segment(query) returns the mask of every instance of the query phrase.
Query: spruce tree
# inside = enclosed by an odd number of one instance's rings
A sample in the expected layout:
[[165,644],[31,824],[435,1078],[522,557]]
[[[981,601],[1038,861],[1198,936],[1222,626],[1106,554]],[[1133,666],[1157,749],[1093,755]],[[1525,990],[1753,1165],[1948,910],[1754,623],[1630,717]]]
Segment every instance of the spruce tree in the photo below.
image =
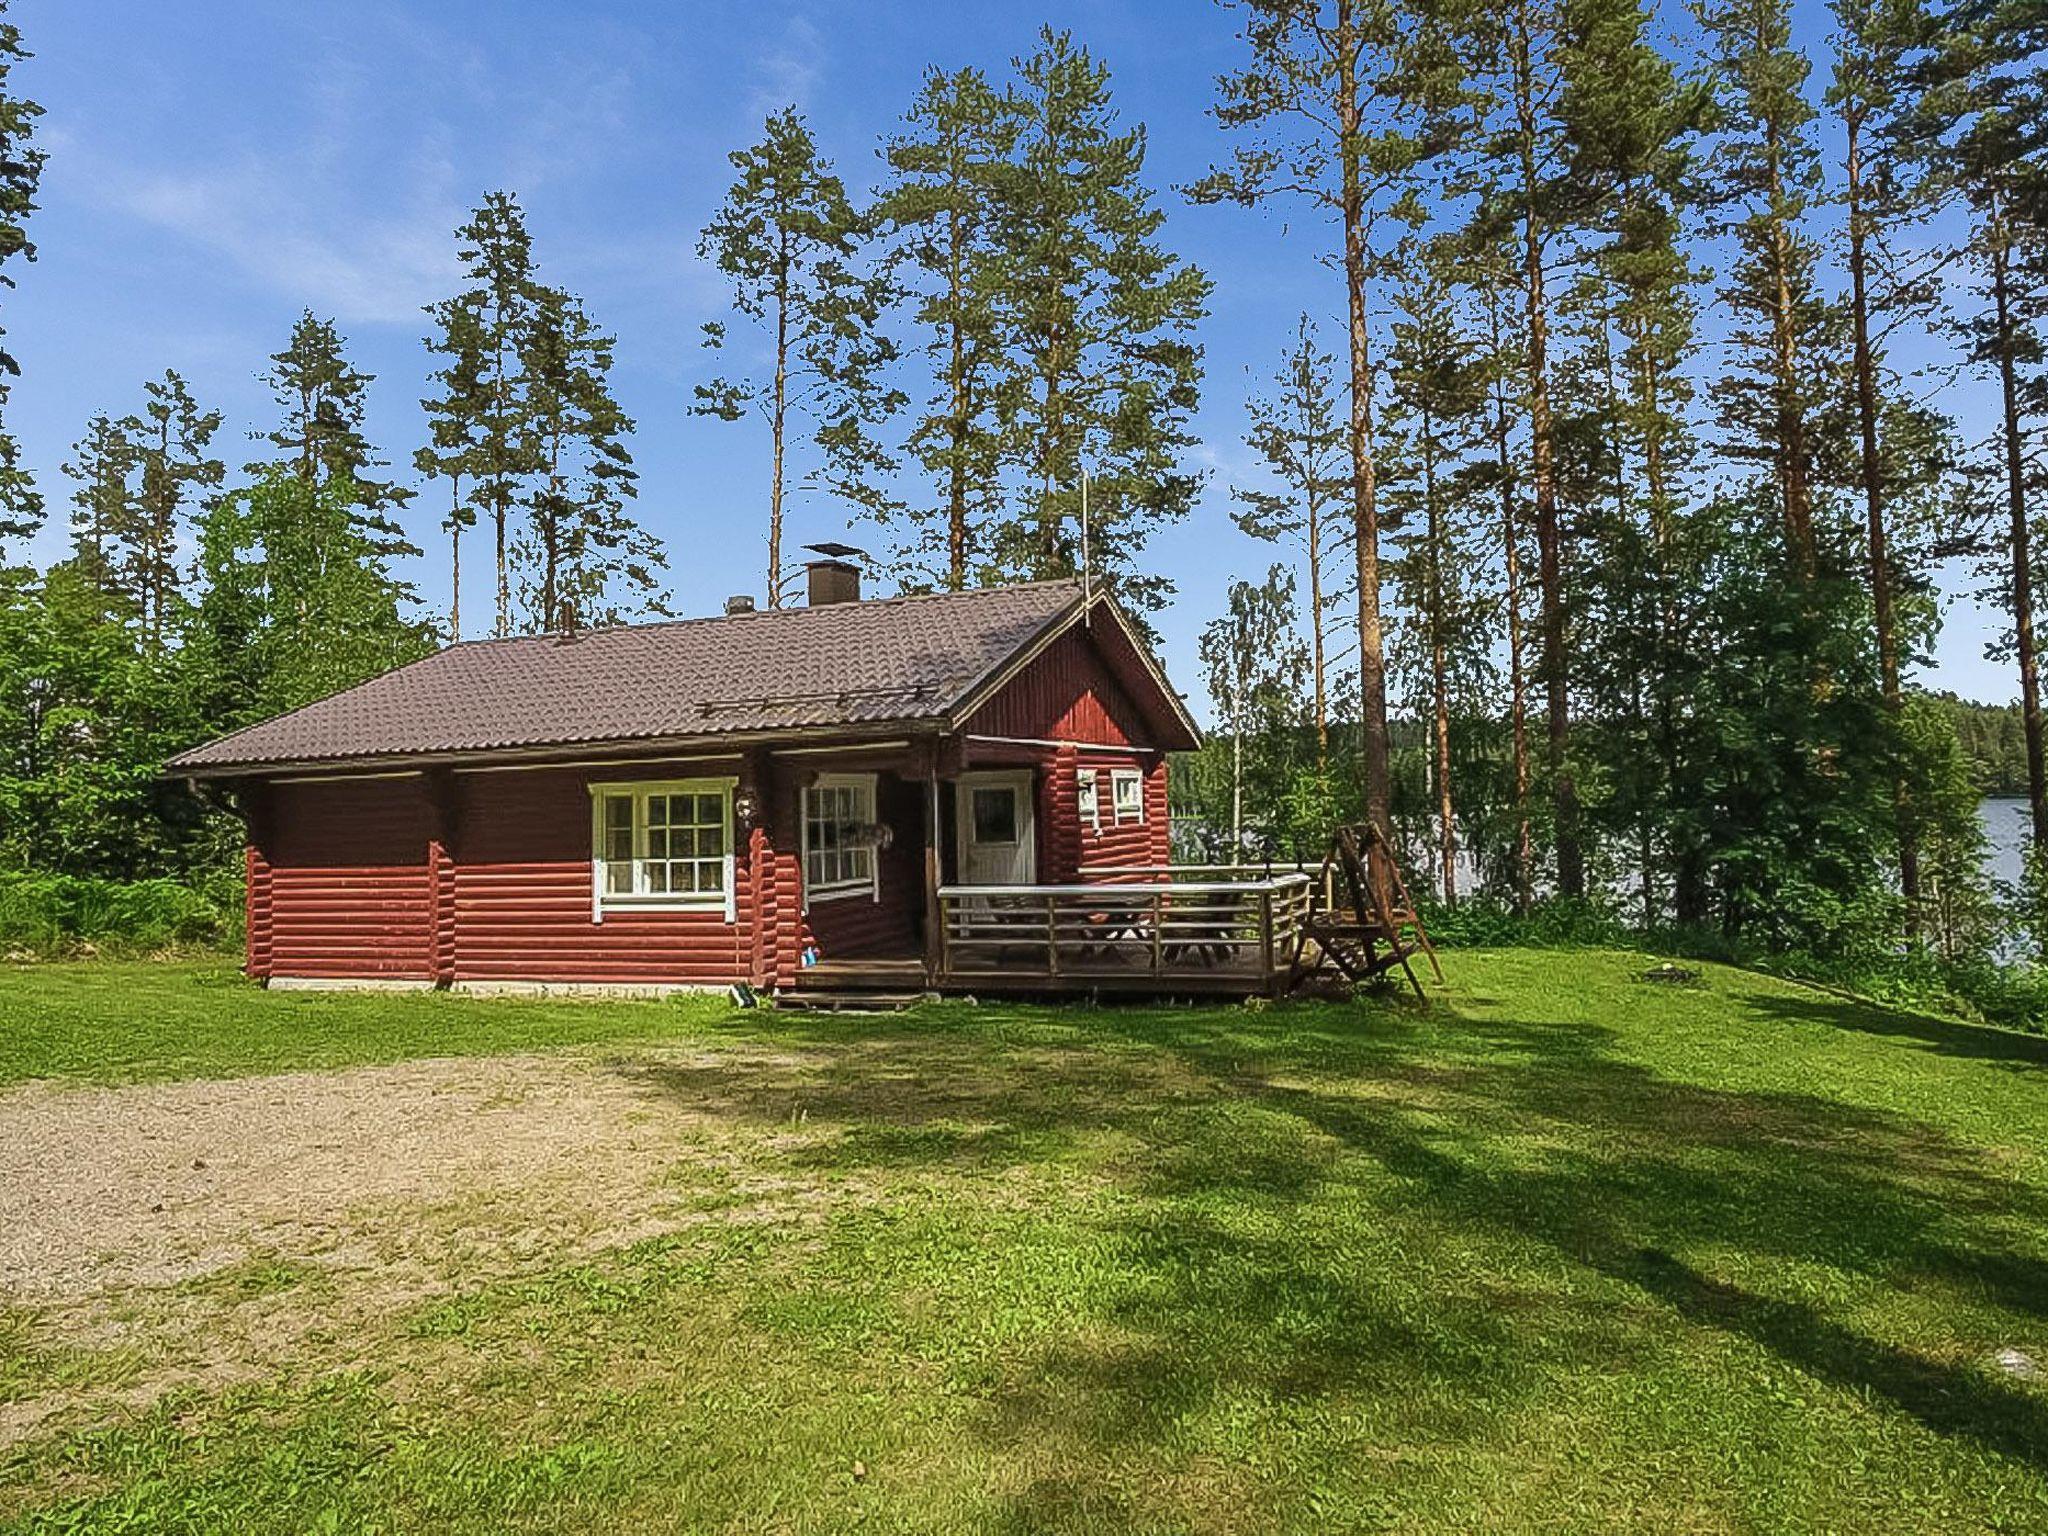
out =
[[1082,476],[1088,475],[1094,560],[1129,602],[1142,609],[1162,606],[1170,586],[1161,578],[1139,574],[1141,553],[1152,532],[1187,515],[1202,480],[1185,459],[1194,442],[1189,423],[1199,397],[1201,351],[1194,334],[1212,286],[1206,276],[1159,241],[1164,215],[1145,184],[1145,131],[1120,127],[1105,67],[1067,34],[1046,28],[1034,53],[1016,62],[1017,145],[999,208],[994,306],[1006,384],[1001,394],[1008,457],[1022,481],[1021,510],[994,530],[991,553],[1000,571],[1037,580],[1079,570]]
[[1274,379],[1271,395],[1249,401],[1250,428],[1244,440],[1260,457],[1279,489],[1235,485],[1231,495],[1241,504],[1231,515],[1241,531],[1267,542],[1286,541],[1298,546],[1308,589],[1306,610],[1311,656],[1311,714],[1315,732],[1318,772],[1327,771],[1330,745],[1328,618],[1341,592],[1329,564],[1339,553],[1342,514],[1350,483],[1346,428],[1334,380],[1334,358],[1319,347],[1312,321],[1303,314],[1295,339]]
[[890,176],[874,211],[877,224],[895,237],[894,268],[922,340],[911,351],[924,359],[934,384],[907,433],[906,451],[929,478],[936,495],[899,509],[875,508],[885,520],[901,516],[916,534],[904,552],[914,572],[955,591],[966,587],[988,560],[987,536],[1003,504],[1000,345],[992,288],[998,275],[997,213],[1020,124],[1012,103],[977,69],[928,72],[898,134],[883,145]]
[[624,440],[634,428],[609,388],[616,340],[592,323],[579,301],[557,290],[541,289],[523,356],[540,477],[530,500],[526,531],[514,549],[529,630],[561,630],[612,622],[650,608],[661,611],[658,573],[667,563],[659,544],[627,514],[626,505],[637,493],[638,474]]
[[[882,275],[861,269],[861,250],[871,227],[817,147],[803,116],[792,106],[767,118],[762,142],[728,156],[738,175],[699,241],[698,252],[727,276],[735,311],[767,332],[773,357],[769,379],[721,378],[696,386],[694,412],[737,422],[752,408],[762,412],[770,433],[766,601],[775,608],[784,600],[783,536],[793,416],[808,420],[818,456],[803,481],[875,510],[885,501],[878,485],[894,464],[876,442],[875,429],[904,402],[900,392],[882,385],[881,372],[895,359],[895,349],[878,324],[890,290]],[[723,348],[726,327],[714,321],[703,328],[707,347]]]

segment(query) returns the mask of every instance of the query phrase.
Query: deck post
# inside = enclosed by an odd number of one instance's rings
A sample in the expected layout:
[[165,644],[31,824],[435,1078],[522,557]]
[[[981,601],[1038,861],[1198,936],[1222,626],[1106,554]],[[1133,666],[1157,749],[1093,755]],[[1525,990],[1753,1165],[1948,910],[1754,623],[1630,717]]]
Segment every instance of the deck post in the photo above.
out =
[[1151,973],[1156,980],[1163,974],[1163,920],[1165,913],[1164,893],[1168,887],[1156,885],[1152,898],[1151,949]]
[[934,739],[926,749],[926,794],[928,807],[923,865],[925,925],[924,957],[928,986],[938,986],[949,970],[945,915],[939,895],[942,833],[942,807],[938,767],[939,743]]
[[1057,946],[1058,940],[1057,922],[1058,900],[1057,896],[1048,894],[1046,900],[1048,959],[1048,970],[1051,978],[1056,979],[1060,976],[1059,958]]
[[1271,886],[1269,881],[1259,892],[1260,936],[1263,980],[1270,986],[1274,971],[1273,899]]

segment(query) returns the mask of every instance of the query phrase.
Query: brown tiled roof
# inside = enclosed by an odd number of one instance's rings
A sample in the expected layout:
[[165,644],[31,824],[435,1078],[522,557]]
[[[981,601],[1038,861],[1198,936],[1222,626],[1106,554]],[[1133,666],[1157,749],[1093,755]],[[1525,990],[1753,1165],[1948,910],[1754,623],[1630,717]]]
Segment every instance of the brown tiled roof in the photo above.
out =
[[597,630],[570,637],[542,636],[462,643],[277,718],[242,729],[171,759],[169,772],[201,775],[237,769],[693,738],[835,726],[878,728],[947,719],[981,682],[1051,628],[1079,612],[1082,589],[1072,580],[959,593],[887,599]]

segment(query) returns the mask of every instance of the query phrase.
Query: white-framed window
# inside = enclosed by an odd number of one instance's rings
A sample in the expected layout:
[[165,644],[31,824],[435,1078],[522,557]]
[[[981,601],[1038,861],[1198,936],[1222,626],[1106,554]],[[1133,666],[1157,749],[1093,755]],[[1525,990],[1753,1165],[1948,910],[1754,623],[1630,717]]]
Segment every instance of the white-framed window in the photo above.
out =
[[593,920],[601,923],[605,910],[717,909],[730,921],[736,920],[731,804],[735,781],[728,778],[654,782],[593,784]]
[[1141,774],[1133,770],[1115,770],[1112,776],[1113,797],[1115,820],[1119,825],[1128,822],[1142,825],[1144,820],[1143,780]]
[[874,839],[876,778],[875,774],[821,774],[803,793],[802,847],[806,900],[826,899],[865,893],[880,899]]
[[1084,768],[1077,769],[1077,796],[1079,816],[1092,830],[1099,832],[1101,827],[1100,786],[1100,776],[1096,769]]

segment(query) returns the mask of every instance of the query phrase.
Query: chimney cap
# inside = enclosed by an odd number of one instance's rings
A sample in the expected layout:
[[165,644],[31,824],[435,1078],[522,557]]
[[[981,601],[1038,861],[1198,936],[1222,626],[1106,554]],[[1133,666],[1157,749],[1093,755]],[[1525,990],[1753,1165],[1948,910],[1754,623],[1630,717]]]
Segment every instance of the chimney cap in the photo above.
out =
[[865,550],[836,541],[824,541],[804,546],[807,550],[834,560],[844,560],[850,557],[868,558]]

